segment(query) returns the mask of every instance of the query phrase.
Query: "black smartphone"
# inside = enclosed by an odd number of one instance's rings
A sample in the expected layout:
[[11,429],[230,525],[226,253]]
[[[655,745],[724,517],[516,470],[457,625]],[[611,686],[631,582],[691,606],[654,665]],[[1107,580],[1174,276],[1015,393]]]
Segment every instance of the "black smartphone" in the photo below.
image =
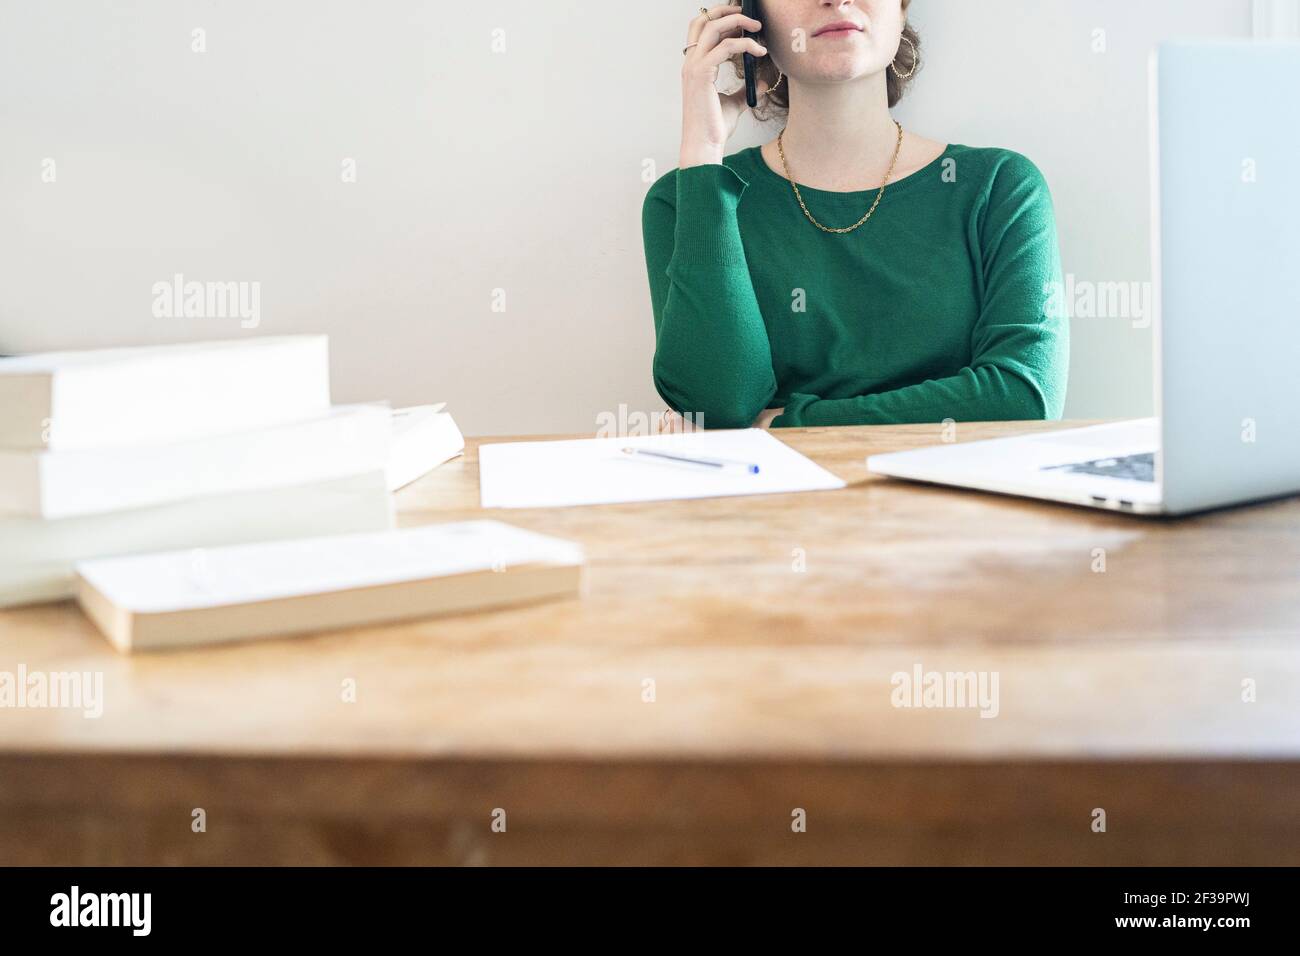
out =
[[[747,52],[742,54],[744,79],[746,91],[746,102],[750,108],[755,108],[758,104],[756,72],[756,57]],[[758,19],[758,0],[741,0],[742,12],[747,17]],[[742,36],[746,37],[754,35],[742,30]]]

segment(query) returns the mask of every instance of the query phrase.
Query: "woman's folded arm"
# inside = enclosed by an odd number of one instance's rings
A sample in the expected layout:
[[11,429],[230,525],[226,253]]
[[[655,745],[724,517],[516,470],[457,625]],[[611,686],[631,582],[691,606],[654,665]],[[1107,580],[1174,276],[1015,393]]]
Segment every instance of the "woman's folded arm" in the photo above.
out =
[[993,365],[963,369],[955,375],[893,390],[863,396],[835,399],[822,399],[814,395],[793,394],[786,401],[783,414],[774,421],[774,427],[877,424],[905,424],[937,422],[947,420],[968,422],[980,421],[1028,420],[1060,417],[1048,405],[1049,400],[1038,383],[1015,372]]
[[643,231],[656,335],[653,375],[657,391],[674,410],[694,416],[705,428],[747,428],[769,404],[777,389],[768,337],[749,273],[737,218],[737,207],[747,183],[729,167],[717,163],[684,168],[656,182],[643,205]]
[[775,420],[774,426],[924,423],[942,421],[993,421],[1061,418],[1068,374],[1068,331],[1061,286],[1061,269],[1051,197],[1042,175],[1030,161],[1017,154],[1008,154],[995,176],[974,237],[982,257],[982,306],[971,335],[971,361],[952,375],[872,394],[829,398],[803,394],[788,395],[784,414]]

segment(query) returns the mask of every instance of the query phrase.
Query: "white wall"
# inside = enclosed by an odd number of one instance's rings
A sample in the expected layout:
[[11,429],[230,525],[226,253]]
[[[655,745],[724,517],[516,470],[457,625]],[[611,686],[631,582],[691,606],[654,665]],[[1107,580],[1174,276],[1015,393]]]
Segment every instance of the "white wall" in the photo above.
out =
[[[576,0],[497,0],[493,3],[148,0],[45,4],[0,1],[0,351],[315,331],[332,334],[336,400],[447,401],[469,433],[590,431],[604,410],[659,408],[649,375],[653,338],[640,234],[640,205],[649,182],[675,164],[678,146],[680,49],[695,2],[605,8]],[[915,0],[913,10],[929,60],[899,118],[937,139],[1014,147],[1039,162],[1055,192],[1066,269],[1086,281],[1147,281],[1146,62],[1150,45],[1168,35],[1250,35],[1252,0]],[[1122,320],[1075,321],[1070,416],[1130,416],[1150,411],[1150,333]],[[261,281],[263,319],[253,334],[231,319],[160,319],[151,315],[152,284],[179,272],[192,279]],[[737,149],[773,135],[750,128],[736,140]],[[342,182],[343,159],[356,159],[357,182]],[[192,52],[194,28],[206,29],[207,52]],[[42,162],[56,160],[57,181],[41,182]],[[1093,53],[1094,29],[1105,29],[1107,52]],[[494,289],[505,290],[505,312],[492,311]],[[496,29],[504,30],[505,51],[491,49]]]

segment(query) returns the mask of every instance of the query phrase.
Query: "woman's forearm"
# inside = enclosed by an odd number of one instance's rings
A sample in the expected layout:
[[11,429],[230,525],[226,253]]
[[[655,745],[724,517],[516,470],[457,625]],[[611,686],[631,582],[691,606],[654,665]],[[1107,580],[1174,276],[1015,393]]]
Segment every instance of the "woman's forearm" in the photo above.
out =
[[960,422],[1052,419],[1060,417],[1064,389],[1042,381],[1037,377],[991,365],[961,370],[958,374],[876,394],[833,399],[801,394],[792,395],[787,402],[784,413],[773,423],[775,427],[929,423],[950,420]]

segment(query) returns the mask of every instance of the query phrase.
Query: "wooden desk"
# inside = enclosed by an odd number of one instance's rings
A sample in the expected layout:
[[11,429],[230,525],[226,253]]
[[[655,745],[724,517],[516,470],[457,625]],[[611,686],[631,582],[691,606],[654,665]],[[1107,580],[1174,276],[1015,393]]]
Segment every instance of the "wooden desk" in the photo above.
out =
[[[590,553],[590,594],[583,600],[463,617],[136,658],[119,657],[69,603],[0,612],[0,670],[103,670],[106,705],[99,721],[69,711],[0,709],[0,863],[959,863],[1300,864],[1300,500],[1167,522],[875,480],[864,471],[866,454],[937,443],[937,426],[780,431],[781,437],[852,483],[845,492],[493,514],[494,518],[584,542]],[[924,670],[998,672],[999,716],[987,720],[971,709],[904,709],[891,706],[892,674]],[[479,516],[476,441],[466,455],[398,495],[403,525]],[[960,441],[1057,426],[960,426]],[[191,832],[193,809],[206,811],[206,833]],[[806,833],[791,832],[795,809],[806,810]],[[1093,832],[1094,808],[1106,811],[1106,833]],[[505,810],[506,833],[492,832],[494,809]],[[1242,681],[1255,680],[1256,701],[1243,703]],[[346,679],[356,681],[356,703],[341,700]],[[654,680],[654,702],[643,701],[644,680]]]

